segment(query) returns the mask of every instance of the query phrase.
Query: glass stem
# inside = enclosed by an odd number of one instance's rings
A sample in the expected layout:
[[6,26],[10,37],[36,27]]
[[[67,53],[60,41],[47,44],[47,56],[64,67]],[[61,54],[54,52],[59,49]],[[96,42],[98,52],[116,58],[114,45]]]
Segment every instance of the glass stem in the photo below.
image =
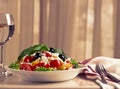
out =
[[4,45],[1,45],[0,52],[0,66],[3,67],[3,66],[4,62],[3,64],[4,52]]
[[5,71],[4,68],[4,62],[3,64],[4,56],[4,45],[1,45],[0,48],[1,46],[0,51],[0,75],[5,73],[3,72]]

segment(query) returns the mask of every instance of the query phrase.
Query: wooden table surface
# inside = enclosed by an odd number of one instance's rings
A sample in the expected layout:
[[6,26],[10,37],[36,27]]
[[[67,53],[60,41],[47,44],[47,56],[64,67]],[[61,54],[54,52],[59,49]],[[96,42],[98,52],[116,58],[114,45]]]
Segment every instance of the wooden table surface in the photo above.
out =
[[7,78],[2,82],[0,82],[0,89],[50,89],[48,88],[53,89],[57,89],[55,88],[63,89],[67,88],[68,89],[100,89],[99,85],[93,81],[91,80],[89,80],[81,76],[77,76],[77,77],[71,80],[66,81],[62,82],[49,83],[45,83],[31,82],[24,81],[22,80],[18,77],[14,76],[11,76]]

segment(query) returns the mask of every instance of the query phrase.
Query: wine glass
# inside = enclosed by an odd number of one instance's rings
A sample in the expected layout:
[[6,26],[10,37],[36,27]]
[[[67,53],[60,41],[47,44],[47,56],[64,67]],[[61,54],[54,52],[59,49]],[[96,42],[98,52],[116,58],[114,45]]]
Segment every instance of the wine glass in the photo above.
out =
[[4,49],[4,46],[6,42],[10,39],[11,39],[11,38],[13,35],[15,28],[14,23],[14,19],[12,14],[6,13],[0,13],[0,75],[4,75],[5,74],[4,61],[4,51],[3,53]]

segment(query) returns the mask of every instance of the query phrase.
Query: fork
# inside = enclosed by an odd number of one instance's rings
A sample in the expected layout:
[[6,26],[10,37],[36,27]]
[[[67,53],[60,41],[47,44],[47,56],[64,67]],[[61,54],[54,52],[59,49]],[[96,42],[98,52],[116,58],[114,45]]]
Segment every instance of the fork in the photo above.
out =
[[99,65],[101,69],[102,72],[109,78],[113,81],[117,83],[119,83],[120,81],[120,80],[108,72],[107,71],[103,65]]
[[104,84],[107,84],[107,82],[105,78],[104,73],[103,73],[100,65],[98,63],[96,66],[96,72],[100,74],[101,79]]

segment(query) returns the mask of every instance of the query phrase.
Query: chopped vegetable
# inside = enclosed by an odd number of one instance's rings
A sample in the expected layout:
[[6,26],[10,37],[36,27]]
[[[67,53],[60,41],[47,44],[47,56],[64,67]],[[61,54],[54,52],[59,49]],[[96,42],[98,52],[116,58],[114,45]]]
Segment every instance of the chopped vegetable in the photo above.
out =
[[38,51],[42,51],[40,50],[44,51],[48,51],[49,49],[46,45],[40,44],[42,45],[38,45],[32,46],[23,50],[20,54],[18,58],[19,62],[21,58],[26,55],[30,55]]
[[43,67],[40,67],[36,68],[36,71],[54,71],[56,69],[52,68],[47,68]]
[[20,65],[20,70],[22,70],[33,71],[33,67],[29,64],[25,63],[21,64]]
[[19,69],[19,65],[18,62],[14,62],[10,64],[9,67],[10,68],[15,69]]
[[52,60],[50,62],[50,67],[56,67],[56,68],[62,65],[61,61],[56,59]]
[[47,45],[40,44],[42,45],[35,45],[25,49],[19,54],[17,62],[12,63],[9,67],[15,69],[25,70],[28,71],[47,71],[62,70],[66,70],[74,68],[78,68],[79,67],[78,62],[77,62],[73,59],[72,58],[68,58],[65,53],[61,50],[46,46]]
[[28,62],[28,63],[33,61],[34,60],[32,56],[27,56],[24,58],[24,62]]
[[79,68],[81,66],[79,66],[77,61],[74,60],[76,59],[71,59],[71,63],[73,66],[73,68]]

